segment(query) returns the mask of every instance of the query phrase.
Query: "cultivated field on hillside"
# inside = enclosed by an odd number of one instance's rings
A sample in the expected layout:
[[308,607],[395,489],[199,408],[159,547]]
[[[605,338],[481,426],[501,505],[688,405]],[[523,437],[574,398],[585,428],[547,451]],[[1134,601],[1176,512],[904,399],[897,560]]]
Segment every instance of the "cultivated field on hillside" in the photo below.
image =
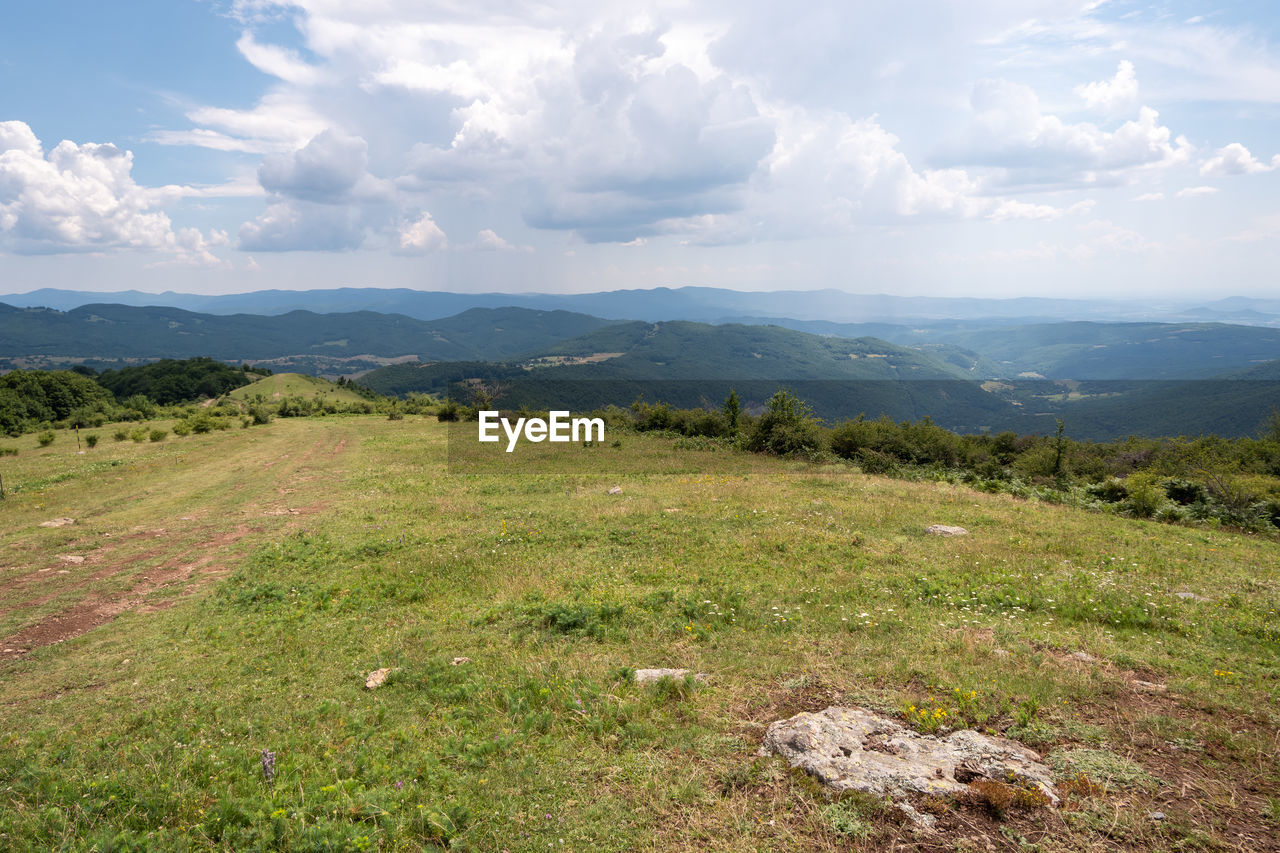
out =
[[[448,464],[446,427],[431,417],[325,416],[146,442],[104,440],[80,456],[66,431],[45,448],[27,434],[0,463],[7,496],[0,505],[0,849],[419,850],[424,844],[472,850],[958,850],[1280,850],[1280,543],[1262,535],[1134,520],[940,484],[867,477],[852,466],[779,460],[666,437],[622,433],[559,453],[554,473]],[[870,796],[836,798],[779,759],[755,756],[770,721],[836,704],[865,706],[925,729],[965,725],[1025,742],[1059,769],[1063,805],[1017,810],[976,797],[916,803],[938,815],[938,835],[917,838],[896,811]],[[685,667],[709,678],[636,686],[633,669]],[[949,539],[925,534],[930,524],[963,525],[970,535]],[[383,687],[366,689],[366,676],[390,668]],[[273,779],[264,778],[262,750],[275,753]]]

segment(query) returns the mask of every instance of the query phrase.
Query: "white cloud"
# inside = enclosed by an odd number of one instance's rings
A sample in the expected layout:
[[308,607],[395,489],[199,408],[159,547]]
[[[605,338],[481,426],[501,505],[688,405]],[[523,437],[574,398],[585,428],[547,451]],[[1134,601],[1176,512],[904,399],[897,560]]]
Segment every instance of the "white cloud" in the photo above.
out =
[[27,124],[20,121],[0,122],[0,240],[22,253],[53,253],[125,248],[142,249],[169,249],[175,244],[169,218],[164,212],[152,210],[151,192],[135,183],[132,176],[133,154],[109,144],[61,142],[45,155],[42,144]]
[[317,251],[336,252],[359,248],[369,234],[359,208],[349,205],[319,204],[315,202],[296,199],[286,199],[274,202],[255,220],[241,225],[238,247],[243,251],[272,252]]
[[1158,113],[1150,107],[1140,107],[1137,117],[1108,132],[1089,122],[1069,123],[1055,115],[1042,113],[1037,94],[1028,86],[1003,80],[983,80],[976,85],[970,98],[975,118],[969,141],[946,155],[954,163],[999,168],[1003,174],[1002,182],[1011,185],[1095,185],[1121,182],[1126,174],[1135,170],[1166,168],[1188,162],[1194,146],[1182,135],[1174,139],[1171,130],[1158,122]]
[[288,152],[296,149],[332,125],[312,104],[304,91],[287,90],[268,93],[252,109],[246,110],[202,106],[187,110],[186,117],[197,126],[186,130],[160,130],[152,132],[147,138],[160,144],[204,147],[215,150],[262,154]]
[[1218,188],[1210,186],[1198,186],[1194,187],[1190,187],[1179,190],[1176,194],[1176,198],[1189,198],[1209,196],[1219,192]]
[[423,253],[447,248],[448,242],[446,235],[434,221],[430,213],[424,212],[418,219],[404,224],[399,231],[399,247],[401,251],[415,253]]
[[1108,114],[1115,115],[1130,113],[1138,104],[1139,91],[1134,64],[1127,60],[1122,60],[1112,80],[1092,82],[1078,87],[1073,91],[1091,108]]
[[320,71],[302,60],[295,51],[268,44],[258,43],[251,32],[245,31],[237,42],[236,47],[249,62],[261,71],[276,77],[287,82],[302,86],[312,85],[322,79]]
[[1264,173],[1280,168],[1280,154],[1274,156],[1270,164],[1258,161],[1245,146],[1239,143],[1231,143],[1217,151],[1201,165],[1200,172],[1201,176],[1221,176]]
[[477,235],[475,240],[470,247],[479,251],[500,251],[504,252],[519,251],[528,252],[533,250],[531,246],[518,246],[511,243],[490,229],[483,229]]
[[368,146],[363,138],[326,129],[299,149],[288,154],[269,155],[263,160],[258,172],[259,181],[266,191],[282,196],[322,203],[341,203],[360,198],[368,200],[385,200],[391,192],[390,186],[368,174]]
[[1136,201],[1143,202],[1158,201],[1163,200],[1165,197],[1164,193],[1159,191],[1140,194],[1133,199]]

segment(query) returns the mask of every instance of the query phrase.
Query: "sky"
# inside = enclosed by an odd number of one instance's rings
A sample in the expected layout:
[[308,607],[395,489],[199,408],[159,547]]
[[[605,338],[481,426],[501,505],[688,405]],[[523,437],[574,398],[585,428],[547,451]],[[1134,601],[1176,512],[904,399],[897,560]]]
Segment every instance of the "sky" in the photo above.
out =
[[908,295],[1175,298],[1280,294],[1280,7],[1271,0],[1208,3],[1113,0],[815,0],[792,5],[769,0],[518,2],[511,0],[299,0],[137,0],[121,3],[7,3],[0,35],[0,294],[46,287],[210,293],[354,286],[407,287],[426,290],[574,292],[697,285],[753,290],[819,289]]

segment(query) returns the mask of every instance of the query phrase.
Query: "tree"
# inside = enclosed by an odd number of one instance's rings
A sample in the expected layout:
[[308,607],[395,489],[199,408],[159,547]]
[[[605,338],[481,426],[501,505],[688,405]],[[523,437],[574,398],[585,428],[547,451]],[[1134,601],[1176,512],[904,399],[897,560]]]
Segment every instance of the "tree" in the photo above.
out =
[[756,422],[747,443],[747,449],[783,456],[816,450],[820,447],[821,440],[817,422],[812,416],[808,406],[788,389],[780,388],[768,401],[766,410]]
[[724,403],[722,410],[728,429],[730,435],[734,435],[738,432],[741,413],[741,406],[735,390],[731,388],[729,394]]

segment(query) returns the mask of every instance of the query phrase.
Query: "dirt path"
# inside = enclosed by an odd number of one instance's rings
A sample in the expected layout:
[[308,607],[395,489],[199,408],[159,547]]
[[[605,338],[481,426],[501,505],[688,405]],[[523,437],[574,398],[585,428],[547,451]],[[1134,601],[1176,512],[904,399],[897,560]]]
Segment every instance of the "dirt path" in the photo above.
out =
[[[184,454],[180,464],[137,465],[131,476],[104,478],[59,489],[56,498],[65,515],[82,520],[53,531],[26,524],[5,550],[2,563],[19,571],[0,582],[0,661],[18,659],[41,647],[71,639],[110,622],[126,612],[155,612],[196,594],[232,570],[247,547],[287,534],[313,516],[331,509],[332,483],[348,444],[349,424],[325,425],[317,438],[317,425],[283,421],[251,433],[252,443],[228,432]],[[305,435],[306,449],[298,453],[298,440]]]

